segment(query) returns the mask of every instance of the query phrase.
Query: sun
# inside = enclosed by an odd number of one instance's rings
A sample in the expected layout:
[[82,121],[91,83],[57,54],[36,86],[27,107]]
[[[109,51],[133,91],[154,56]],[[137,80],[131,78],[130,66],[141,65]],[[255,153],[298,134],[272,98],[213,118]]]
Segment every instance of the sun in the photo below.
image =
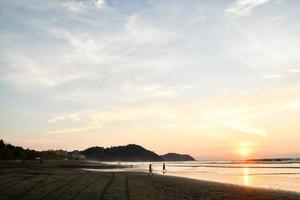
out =
[[237,153],[242,157],[244,158],[248,158],[252,153],[253,149],[255,145],[254,143],[250,142],[240,142],[238,145],[237,149]]
[[250,150],[248,148],[244,147],[239,150],[239,154],[243,157],[248,157],[250,154]]

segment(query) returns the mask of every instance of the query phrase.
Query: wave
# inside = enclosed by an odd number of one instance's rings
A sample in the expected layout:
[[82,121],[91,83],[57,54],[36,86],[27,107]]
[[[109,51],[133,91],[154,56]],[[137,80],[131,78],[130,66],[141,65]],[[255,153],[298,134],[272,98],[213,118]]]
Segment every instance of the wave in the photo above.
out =
[[248,165],[234,166],[218,165],[204,165],[200,164],[202,165],[170,165],[173,167],[185,167],[196,168],[200,167],[217,168],[254,168],[271,169],[300,169],[300,166],[254,166]]

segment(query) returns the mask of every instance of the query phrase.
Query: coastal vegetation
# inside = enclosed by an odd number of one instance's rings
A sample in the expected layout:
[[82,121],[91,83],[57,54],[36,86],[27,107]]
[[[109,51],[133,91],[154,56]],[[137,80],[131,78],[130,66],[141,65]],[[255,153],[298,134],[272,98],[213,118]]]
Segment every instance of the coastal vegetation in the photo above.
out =
[[42,151],[38,151],[29,149],[25,149],[22,147],[16,146],[9,144],[6,143],[2,140],[0,140],[0,160],[33,160],[37,159],[46,160],[57,160],[62,159],[65,157],[52,150]]
[[88,148],[82,151],[75,150],[70,152],[62,150],[54,150],[40,151],[25,149],[22,147],[12,145],[6,143],[2,140],[0,140],[0,160],[19,160],[23,161],[28,160],[38,160],[42,161],[49,160],[76,159],[74,160],[84,159],[100,161],[138,161],[142,162],[147,161],[190,161],[195,159],[189,155],[183,154],[170,153],[160,156],[154,152],[146,149],[139,145],[134,144],[130,144],[125,146],[118,146],[110,147],[106,148],[97,146]]

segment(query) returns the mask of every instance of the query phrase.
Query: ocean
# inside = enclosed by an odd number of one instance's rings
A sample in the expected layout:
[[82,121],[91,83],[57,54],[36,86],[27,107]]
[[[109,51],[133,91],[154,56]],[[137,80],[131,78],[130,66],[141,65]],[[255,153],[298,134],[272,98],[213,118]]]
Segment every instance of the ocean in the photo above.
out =
[[[249,187],[257,187],[300,192],[300,162],[282,162],[278,161],[274,162],[260,162],[246,163],[234,161],[189,161],[187,162],[165,162],[167,171],[166,175],[183,177],[202,180],[234,184],[243,185]],[[95,171],[131,171],[148,172],[148,167],[151,162],[109,162],[109,164],[124,165],[133,165],[130,168],[101,170],[95,169]],[[152,162],[153,170],[154,174],[162,174],[162,162]]]

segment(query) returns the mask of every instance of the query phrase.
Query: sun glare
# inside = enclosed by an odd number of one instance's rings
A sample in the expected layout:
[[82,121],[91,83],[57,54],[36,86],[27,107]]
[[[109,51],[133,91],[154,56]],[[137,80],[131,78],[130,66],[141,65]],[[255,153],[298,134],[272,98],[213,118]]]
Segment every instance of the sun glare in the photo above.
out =
[[248,158],[252,153],[253,149],[255,145],[254,143],[250,142],[243,142],[239,143],[237,148],[237,152],[240,156],[244,158]]
[[245,148],[243,148],[239,150],[240,155],[244,157],[245,157],[249,156],[250,152],[249,149]]

